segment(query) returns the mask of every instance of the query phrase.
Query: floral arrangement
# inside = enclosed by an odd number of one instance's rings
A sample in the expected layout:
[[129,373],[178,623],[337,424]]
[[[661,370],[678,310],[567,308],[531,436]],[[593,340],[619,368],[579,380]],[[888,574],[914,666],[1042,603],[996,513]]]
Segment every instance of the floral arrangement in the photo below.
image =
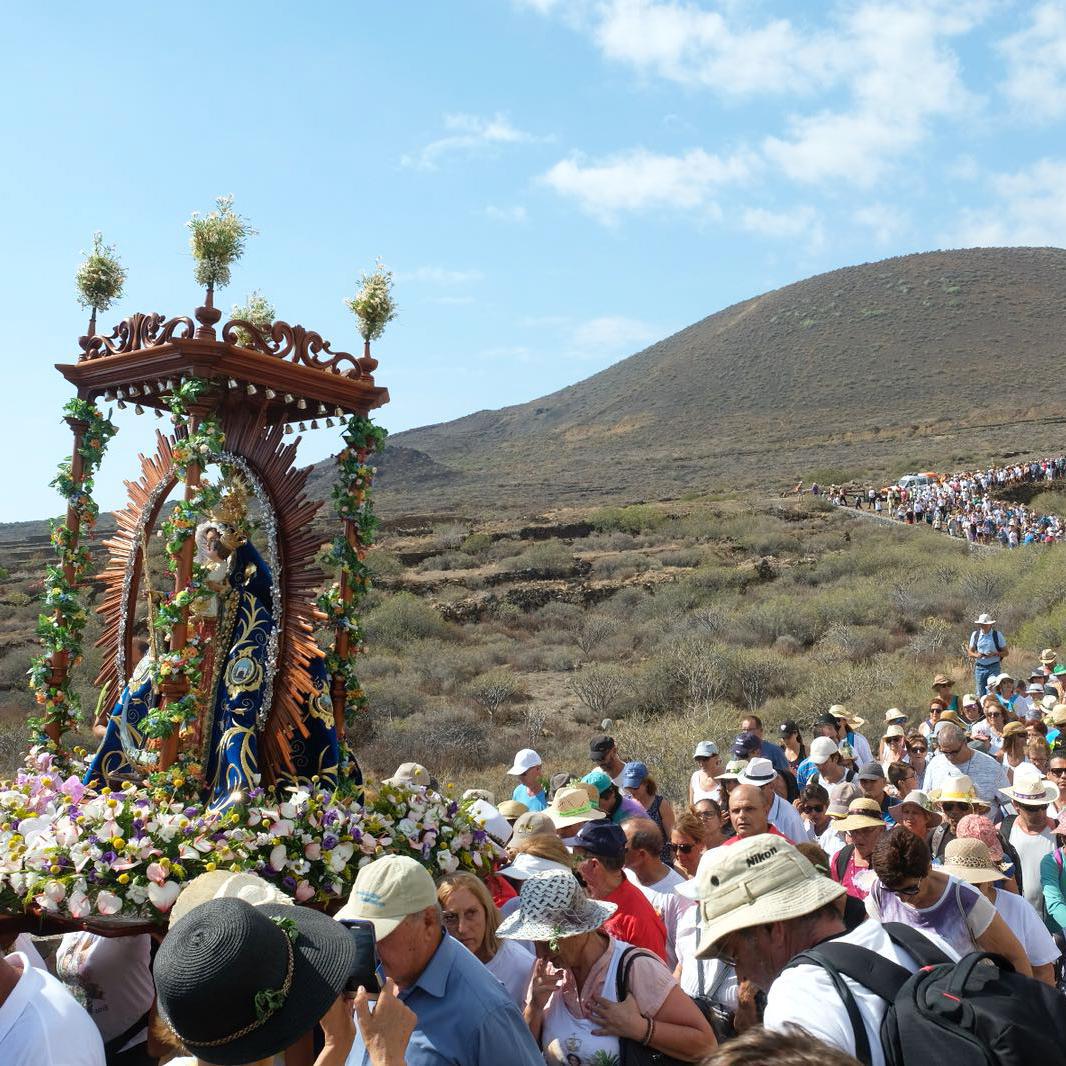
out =
[[[249,295],[244,305],[233,305],[231,315],[234,320],[247,322],[268,335],[276,317],[275,308],[265,296],[257,290],[253,290]],[[250,347],[252,343],[252,336],[246,329],[236,325],[235,330],[239,343],[245,347]]]
[[57,769],[52,752],[34,748],[14,781],[0,783],[0,911],[17,914],[34,908],[62,918],[122,921],[163,921],[186,880],[215,869],[256,872],[302,903],[326,905],[346,895],[360,867],[385,853],[410,855],[436,875],[462,870],[487,875],[497,849],[466,806],[425,788],[383,785],[360,798],[317,789],[288,789],[282,794],[257,786],[227,810],[213,814],[157,785],[127,783],[120,791],[88,789],[74,773],[64,779]]
[[105,310],[122,295],[127,275],[126,269],[116,255],[113,246],[104,244],[101,231],[93,234],[93,245],[76,272],[75,279],[79,305],[92,310],[94,317],[96,312]]
[[345,301],[346,305],[357,317],[361,335],[367,343],[378,338],[382,335],[387,324],[395,318],[398,310],[392,296],[392,272],[385,269],[379,259],[376,269],[371,274],[363,274],[361,278],[361,287],[354,297]]
[[[79,701],[66,672],[58,684],[53,683],[53,666],[58,656],[65,655],[68,666],[80,664],[86,613],[77,589],[89,566],[89,554],[84,545],[76,546],[74,530],[65,519],[51,525],[51,539],[57,561],[47,568],[43,604],[47,612],[39,616],[37,630],[43,652],[33,659],[28,674],[30,687],[44,716],[32,716],[29,722],[32,737],[39,740],[47,727],[55,727],[60,735],[76,726],[80,718]],[[81,529],[88,532],[98,517],[98,508],[92,496],[94,477],[117,427],[93,404],[78,397],[65,404],[64,417],[82,429],[77,450],[82,460],[82,478],[74,479],[72,459],[64,460],[51,484],[66,500]]]
[[[154,739],[166,739],[176,729],[185,730],[198,720],[200,687],[206,650],[191,632],[183,649],[158,652],[154,666],[156,683],[184,680],[187,686],[186,693],[177,701],[157,705],[143,718],[141,727],[145,735]],[[184,479],[191,464],[203,465],[217,458],[224,448],[224,439],[220,427],[213,419],[204,419],[193,430],[189,420],[190,406],[209,385],[204,379],[192,378],[180,384],[169,396],[168,403],[179,438],[172,452],[175,473],[179,479]],[[202,480],[193,498],[176,503],[158,532],[164,541],[164,552],[170,572],[177,573],[179,558],[202,516],[219,502],[219,488],[206,480]],[[194,559],[189,583],[158,604],[153,617],[154,631],[169,638],[174,626],[187,619],[189,611],[211,594],[206,584],[207,568]],[[179,760],[187,764],[193,754],[184,751]]]
[[[356,662],[358,654],[366,648],[359,619],[360,605],[371,586],[370,571],[365,562],[366,553],[374,539],[378,521],[373,509],[372,490],[375,468],[368,463],[371,455],[383,447],[387,433],[367,418],[351,416],[342,435],[345,446],[337,457],[338,477],[332,491],[333,510],[345,521],[346,533],[334,538],[326,558],[327,565],[334,565],[352,593],[346,603],[339,583],[335,583],[318,597],[316,605],[338,631],[347,631],[349,636],[347,654],[342,657],[334,647],[326,656],[326,670],[344,680],[346,699],[346,717],[366,710],[367,699],[358,678]],[[350,543],[347,534],[349,528],[353,531],[355,544]]]
[[197,283],[213,290],[216,286],[221,288],[230,283],[232,264],[242,256],[247,238],[256,234],[245,219],[233,211],[233,196],[223,196],[216,199],[216,209],[203,216],[195,211],[185,226],[191,231],[190,244],[192,253],[197,263],[195,275]]

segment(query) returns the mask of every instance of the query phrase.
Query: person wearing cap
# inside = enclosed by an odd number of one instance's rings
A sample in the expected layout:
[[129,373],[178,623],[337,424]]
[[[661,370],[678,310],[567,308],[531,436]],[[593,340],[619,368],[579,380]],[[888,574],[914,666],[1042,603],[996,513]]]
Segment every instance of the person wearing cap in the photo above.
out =
[[606,773],[613,781],[620,776],[626,762],[620,757],[614,738],[604,733],[593,737],[590,741],[589,756],[590,760],[596,769]]
[[[581,784],[572,787],[560,789],[545,812],[531,812],[528,817],[544,817],[549,820],[558,835],[564,839],[572,838],[585,822],[602,820],[607,816],[590,800],[589,791]],[[516,832],[521,820],[516,821]]]
[[[765,740],[762,720],[758,715],[748,714],[740,719],[740,736],[751,735],[755,737],[758,742],[755,753],[769,760],[777,772],[786,776],[791,775],[791,769],[787,755],[779,745]],[[734,755],[738,757],[750,757],[753,751],[750,747],[745,751],[738,751],[736,742],[734,748]]]
[[1047,713],[1047,719],[1051,727],[1048,732],[1047,737],[1048,743],[1053,748],[1060,742],[1061,732],[1066,725],[1066,704],[1055,702]]
[[958,697],[954,692],[954,681],[943,673],[935,675],[931,686],[934,692],[944,705],[945,709],[956,711],[960,711],[960,702]]
[[904,798],[889,808],[889,812],[895,823],[901,825],[922,839],[928,841],[931,830],[940,824],[942,817],[936,810],[928,796],[917,788],[907,792]]
[[532,951],[518,941],[499,939],[496,934],[500,921],[500,915],[484,882],[470,873],[457,872],[446,876],[438,882],[437,893],[445,929],[475,956],[506,989],[520,1010],[524,1009],[535,960]]
[[[348,900],[335,917],[338,923],[354,919],[372,924],[382,971],[399,987],[399,998],[416,1015],[416,1024],[407,1047],[404,1066],[438,1066],[442,1061],[468,1066],[499,1066],[542,1066],[541,1054],[511,996],[472,954],[442,928],[441,910],[432,876],[422,865],[408,856],[386,855],[360,867]],[[346,1066],[368,1066],[369,1056],[361,1036],[357,1035]]]
[[793,720],[787,720],[779,726],[780,738],[780,745],[786,756],[790,770],[794,775],[797,768],[807,757],[807,752],[798,723]]
[[981,720],[981,710],[980,703],[976,695],[971,693],[965,693],[962,699],[961,712],[964,719],[971,724]]
[[828,789],[829,801],[826,811],[829,823],[817,839],[818,846],[831,858],[847,845],[846,834],[838,829],[839,823],[848,816],[851,802],[863,796],[857,783],[841,781]]
[[1040,914],[1044,916],[1044,902],[1041,884],[1041,860],[1055,850],[1054,822],[1047,814],[1048,805],[1059,798],[1059,787],[1045,778],[1035,768],[1030,766],[1021,768],[1016,772],[1013,785],[1002,789],[1002,793],[1013,805],[1016,815],[1005,819],[1000,828],[1001,837],[1014,848],[1020,860],[1019,882],[1022,893]]
[[627,850],[627,837],[621,826],[610,822],[588,823],[577,834],[571,846],[577,860],[576,870],[593,898],[614,905],[615,911],[605,924],[605,931],[614,938],[653,952],[662,960],[666,960],[666,928],[663,920],[645,894],[625,876],[624,869]]
[[[804,855],[776,836],[758,836],[713,852],[697,880],[685,886],[700,903],[702,923],[698,956],[733,960],[739,980],[750,980],[768,995],[762,1024],[771,1031],[788,1031],[795,1026],[849,1054],[856,1053],[855,1036],[847,1007],[824,967],[803,961],[788,965],[801,952],[827,940],[868,949],[914,973],[919,962],[894,944],[878,922],[865,921],[849,932],[841,916],[840,898],[845,888],[822,875]],[[857,1004],[865,1028],[873,1066],[885,1066],[879,1030],[888,1003],[848,977],[842,977]],[[937,938],[929,938],[951,958],[958,954]]]
[[1007,715],[1013,713],[1016,699],[1015,692],[1015,679],[1010,675],[1004,672],[989,679],[988,684],[990,692],[994,694]]
[[[618,824],[631,817],[647,817],[647,810],[632,797],[623,793],[613,779],[604,770],[594,770],[582,778],[582,782],[592,787],[597,792],[599,808],[611,822]],[[618,780],[622,781],[622,773],[618,774]]]
[[1003,955],[1018,973],[1031,976],[1031,967],[1021,945],[992,904],[975,889],[931,864],[930,852],[926,842],[903,827],[897,827],[883,835],[874,852],[872,862],[876,877],[865,900],[868,916],[879,922],[898,922],[909,925],[925,933],[935,933],[954,948],[959,955],[974,950]]
[[864,795],[878,804],[886,824],[891,828],[896,822],[888,812],[896,797],[889,796],[886,791],[887,781],[884,768],[880,763],[871,761],[860,768],[856,776],[857,781]]
[[542,811],[547,807],[548,801],[543,782],[543,769],[541,757],[532,748],[518,751],[512,765],[506,772],[509,776],[517,777],[518,782],[512,793],[512,800],[522,803],[531,811]]
[[676,815],[672,804],[659,791],[657,783],[650,775],[645,763],[638,761],[626,763],[621,776],[621,786],[626,795],[633,799],[647,811],[647,816],[659,827],[662,844],[660,859],[664,863],[672,862],[672,856],[667,845]]
[[964,731],[954,723],[944,723],[937,734],[938,752],[928,761],[922,783],[922,790],[935,799],[935,794],[942,786],[949,774],[960,773],[969,777],[979,798],[992,806],[994,821],[997,817],[999,790],[1008,784],[1006,772],[1001,763],[993,757],[971,749],[967,743]]
[[1008,653],[1006,640],[1002,633],[995,628],[996,620],[986,613],[982,613],[973,621],[976,627],[970,636],[967,646],[967,654],[973,666],[976,693],[979,698],[986,694],[988,679],[999,672],[1001,662]]
[[1061,953],[1051,934],[1032,905],[1023,896],[1002,890],[999,884],[1007,877],[994,861],[987,845],[980,840],[972,838],[960,838],[948,843],[940,873],[971,885],[994,906],[1008,928],[1019,941],[1032,969],[1032,977],[1055,987],[1055,965]]
[[192,908],[169,929],[152,963],[158,1015],[166,1027],[180,1040],[195,1062],[234,1066],[262,1061],[296,1046],[320,1024],[327,1040],[318,1064],[343,1062],[353,1041],[351,1009],[341,994],[357,957],[351,935],[328,916],[308,908],[267,903],[254,906],[238,896],[208,899]]
[[885,730],[880,743],[878,760],[887,774],[888,765],[895,762],[904,762],[908,758],[906,747],[905,732],[900,725],[889,725]]
[[688,791],[689,806],[694,805],[698,800],[706,798],[721,802],[723,794],[715,777],[722,771],[721,755],[716,744],[708,740],[700,740],[695,747],[693,756],[697,769],[691,774]]
[[[806,830],[801,817],[794,807],[781,798],[775,786],[777,772],[768,760],[757,757],[750,760],[738,776],[738,785],[753,785],[762,790],[769,823],[791,841],[807,839]],[[733,812],[732,793],[730,799],[730,815],[732,820]]]
[[[574,875],[551,871],[534,876],[523,884],[520,907],[498,927],[499,937],[534,942],[537,958],[525,1013],[526,1022],[543,1052],[540,1062],[555,1066],[621,1059],[621,1036],[648,1049],[688,1061],[696,1061],[716,1047],[713,1031],[693,1002],[683,994],[664,964],[648,952],[639,951],[611,936],[605,925],[616,911],[610,903],[588,898]],[[500,1059],[501,1066],[511,1066],[507,1060]]]
[[568,771],[561,771],[552,775],[549,781],[548,795],[550,802],[560,789],[572,786],[576,780],[575,776]]
[[678,961],[675,947],[681,914],[688,905],[688,901],[674,893],[675,886],[687,880],[684,876],[661,860],[663,841],[661,830],[651,819],[631,818],[622,825],[627,845],[625,853],[625,875],[644,895],[664,924],[666,932],[665,948],[667,965],[673,970]]
[[[512,826],[512,837],[508,844],[512,844],[518,839],[535,835],[559,835],[553,816],[553,808],[551,804],[544,812],[526,812],[515,819]],[[583,798],[587,804],[587,792]]]
[[85,1009],[48,970],[37,968],[23,951],[15,950],[0,959],[0,1062],[30,1066],[105,1066],[104,1046],[99,1029]]
[[797,780],[801,788],[811,782],[820,783],[828,787],[853,776],[853,772],[846,770],[840,755],[838,743],[832,736],[818,736],[812,740],[809,757],[799,765],[797,772]]
[[400,765],[392,776],[382,780],[383,784],[414,788],[431,788],[433,783],[432,776],[424,766],[413,762],[405,762]]
[[865,899],[875,876],[872,871],[872,855],[886,828],[880,806],[875,800],[864,796],[854,800],[849,804],[847,816],[837,822],[835,827],[838,833],[846,833],[848,843],[833,856],[831,867],[832,878],[843,885],[848,895],[861,900]]

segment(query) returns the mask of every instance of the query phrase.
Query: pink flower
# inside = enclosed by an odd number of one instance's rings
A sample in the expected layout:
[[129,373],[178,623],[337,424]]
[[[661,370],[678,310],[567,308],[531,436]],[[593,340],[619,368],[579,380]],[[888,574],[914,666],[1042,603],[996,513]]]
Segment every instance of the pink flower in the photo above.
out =
[[70,797],[74,803],[80,803],[84,795],[86,790],[80,779],[76,775],[71,775],[61,786],[60,791]]
[[103,915],[112,915],[120,912],[122,908],[122,900],[116,895],[108,891],[104,890],[97,895],[96,903],[98,912]]
[[269,863],[272,869],[278,872],[284,870],[287,857],[286,848],[280,844],[271,849]]
[[167,879],[168,873],[166,869],[158,863],[153,862],[149,864],[146,870],[146,876],[152,881],[158,884],[162,884]]
[[70,897],[68,901],[68,908],[72,917],[77,918],[83,918],[91,914],[92,906],[85,892],[75,891]]
[[304,902],[310,899],[315,895],[315,891],[308,881],[304,880],[298,883],[295,892],[295,898],[298,903]]
[[321,843],[318,841],[312,841],[305,846],[304,853],[306,858],[313,861],[321,859]]

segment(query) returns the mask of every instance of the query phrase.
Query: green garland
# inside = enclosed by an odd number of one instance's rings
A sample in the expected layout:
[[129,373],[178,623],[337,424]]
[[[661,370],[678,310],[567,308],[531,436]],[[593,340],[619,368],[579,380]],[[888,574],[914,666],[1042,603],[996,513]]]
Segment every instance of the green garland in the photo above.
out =
[[316,604],[333,627],[347,630],[349,637],[348,654],[342,658],[334,648],[326,654],[326,667],[331,675],[338,675],[344,680],[346,699],[346,724],[353,724],[355,715],[366,710],[367,698],[359,680],[356,667],[357,657],[365,648],[365,636],[359,620],[360,604],[371,588],[371,573],[364,560],[376,534],[378,520],[373,511],[372,490],[375,468],[368,464],[370,456],[383,447],[387,433],[367,418],[351,416],[342,436],[346,446],[337,457],[338,477],[332,491],[333,508],[341,519],[354,523],[356,546],[350,545],[344,533],[334,538],[325,561],[337,568],[341,576],[346,576],[353,595],[346,606],[341,596],[340,585],[337,581],[317,598]]
[[[142,721],[141,728],[146,737],[162,740],[171,736],[176,728],[183,731],[198,720],[205,649],[198,636],[191,632],[184,647],[178,651],[160,651],[156,657],[154,673],[156,683],[184,679],[187,685],[186,695],[175,702],[153,708]],[[216,460],[224,448],[224,437],[217,422],[209,418],[200,422],[195,431],[189,431],[189,407],[210,384],[204,379],[192,378],[181,384],[167,400],[179,438],[173,449],[173,469],[179,480],[184,480],[191,464],[205,465]],[[168,570],[175,575],[184,546],[194,534],[198,523],[220,500],[220,488],[203,479],[193,498],[177,502],[160,528]],[[154,631],[168,643],[173,629],[201,601],[212,596],[206,585],[207,568],[194,559],[189,583],[158,604],[153,619]],[[193,758],[193,752],[184,752],[186,759]]]
[[[69,668],[78,665],[82,658],[82,641],[87,615],[79,595],[79,586],[88,569],[90,557],[85,545],[75,546],[74,532],[65,519],[51,524],[51,540],[56,556],[56,563],[47,567],[43,605],[49,611],[39,616],[37,630],[43,652],[33,659],[29,671],[29,685],[44,715],[29,718],[31,736],[35,742],[48,744],[44,730],[48,726],[56,727],[61,735],[77,726],[81,720],[80,700],[71,685]],[[75,397],[64,406],[64,417],[85,425],[78,453],[84,462],[81,485],[75,483],[72,471],[73,457],[62,462],[51,484],[62,495],[77,518],[82,532],[90,531],[98,516],[98,507],[92,496],[93,482],[110,440],[117,431],[113,423],[91,402]],[[60,686],[51,683],[53,661],[57,652],[68,655],[68,670]],[[66,578],[69,569],[73,580]]]

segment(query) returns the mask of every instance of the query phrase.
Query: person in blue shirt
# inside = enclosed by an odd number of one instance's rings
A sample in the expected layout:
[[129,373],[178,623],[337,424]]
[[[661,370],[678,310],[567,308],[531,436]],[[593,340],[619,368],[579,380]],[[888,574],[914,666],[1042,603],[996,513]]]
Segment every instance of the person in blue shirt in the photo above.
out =
[[986,692],[989,679],[999,672],[1001,663],[1007,654],[1006,640],[1002,633],[995,628],[996,620],[986,613],[981,613],[974,623],[977,627],[971,634],[967,648],[967,654],[973,664],[976,694],[980,699]]
[[544,788],[542,759],[533,749],[522,749],[516,754],[513,765],[506,773],[510,776],[518,778],[518,783],[512,792],[512,799],[525,805],[529,811],[544,811],[548,805],[548,797]]
[[[792,769],[784,752],[778,744],[766,741],[763,736],[763,725],[760,716],[752,714],[744,717],[740,723],[741,734],[734,743],[734,755],[739,758],[750,757],[753,753],[769,759],[776,771],[791,777]],[[754,736],[758,741],[757,745],[752,745],[749,736]],[[747,747],[743,754],[736,749],[743,744]]]
[[[408,856],[386,855],[364,866],[358,873],[348,901],[336,916],[338,921],[356,920],[369,922],[374,928],[380,970],[398,987],[398,998],[417,1018],[403,1059],[407,1066],[543,1066],[544,1057],[510,994],[473,954],[443,930],[433,878],[422,865]],[[369,1066],[371,1060],[362,1035],[357,1033],[345,1066]]]

